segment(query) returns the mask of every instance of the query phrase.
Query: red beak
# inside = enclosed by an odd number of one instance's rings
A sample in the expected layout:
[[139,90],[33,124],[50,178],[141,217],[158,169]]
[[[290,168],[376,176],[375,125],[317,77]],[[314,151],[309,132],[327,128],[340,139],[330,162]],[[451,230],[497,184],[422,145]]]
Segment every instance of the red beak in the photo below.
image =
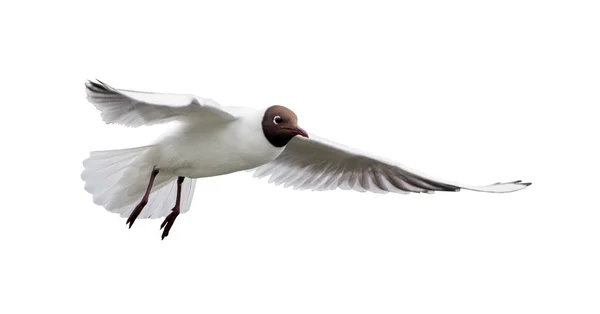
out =
[[295,127],[297,128],[291,129],[291,130],[298,135],[300,135],[307,138],[309,137],[306,131],[303,129],[299,127]]

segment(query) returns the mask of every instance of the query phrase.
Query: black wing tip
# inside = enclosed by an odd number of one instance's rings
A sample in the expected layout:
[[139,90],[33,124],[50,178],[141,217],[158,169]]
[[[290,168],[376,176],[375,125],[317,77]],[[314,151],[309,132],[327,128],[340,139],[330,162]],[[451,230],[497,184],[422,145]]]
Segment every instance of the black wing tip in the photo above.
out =
[[493,185],[513,184],[527,186],[529,186],[533,184],[530,182],[522,182],[522,180],[516,180],[518,181],[506,182],[498,182],[491,185]]
[[511,183],[525,186],[529,186],[533,183],[529,182],[522,182],[522,180],[519,180],[515,181],[511,182]]
[[101,81],[97,79],[93,80],[87,79],[85,85],[86,83],[86,86],[92,85],[93,86],[97,86],[102,84],[102,82]]
[[86,88],[90,91],[100,93],[108,93],[112,92],[110,87],[108,85],[101,81],[97,79],[94,81],[88,79],[85,83]]

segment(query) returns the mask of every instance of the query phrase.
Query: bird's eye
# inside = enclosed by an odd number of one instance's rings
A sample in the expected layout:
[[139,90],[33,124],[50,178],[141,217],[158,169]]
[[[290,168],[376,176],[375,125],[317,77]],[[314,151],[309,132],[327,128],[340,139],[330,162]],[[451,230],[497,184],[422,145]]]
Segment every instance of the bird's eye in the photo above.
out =
[[273,120],[274,124],[276,124],[276,125],[281,123],[283,119],[279,116],[275,116]]

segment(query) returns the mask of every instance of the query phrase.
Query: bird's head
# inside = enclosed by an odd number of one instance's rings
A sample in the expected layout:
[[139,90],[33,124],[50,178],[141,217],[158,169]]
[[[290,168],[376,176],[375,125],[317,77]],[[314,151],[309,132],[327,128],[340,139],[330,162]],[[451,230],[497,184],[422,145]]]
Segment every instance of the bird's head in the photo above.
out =
[[263,132],[267,140],[275,147],[284,147],[294,136],[299,135],[308,138],[308,133],[298,126],[298,120],[296,114],[289,109],[283,106],[270,106],[265,112],[262,122],[262,126]]

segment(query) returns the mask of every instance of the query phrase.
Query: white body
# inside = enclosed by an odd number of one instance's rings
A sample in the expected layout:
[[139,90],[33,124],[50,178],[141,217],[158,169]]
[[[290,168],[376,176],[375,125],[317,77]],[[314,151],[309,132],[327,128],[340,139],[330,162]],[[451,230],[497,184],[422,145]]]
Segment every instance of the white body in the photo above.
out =
[[195,186],[195,179],[205,177],[217,176],[255,168],[271,162],[279,156],[283,150],[270,144],[263,134],[261,124],[265,109],[258,109],[238,107],[229,107],[230,112],[235,113],[238,118],[226,122],[207,119],[197,120],[192,118],[181,121],[172,131],[165,134],[150,146],[115,151],[95,152],[83,163],[86,167],[81,177],[86,181],[85,189],[94,196],[94,202],[112,212],[120,213],[122,217],[128,217],[145,192],[152,171],[155,167],[159,172],[155,179],[150,196],[150,201],[139,218],[158,218],[167,215],[175,202],[176,180],[178,176],[186,177],[183,184],[181,212],[187,212],[190,208]]
[[197,178],[221,175],[254,168],[270,162],[279,156],[283,149],[275,147],[268,142],[263,134],[261,126],[264,110],[237,107],[232,109],[240,118],[227,123],[204,124],[184,123],[172,132],[164,136],[157,141],[154,148],[147,157],[162,172],[189,178]]
[[270,162],[278,157],[283,150],[270,144],[264,136],[261,125],[265,110],[240,107],[223,107],[212,100],[185,94],[171,94],[149,93],[115,89],[103,83],[86,82],[87,99],[98,108],[104,121],[134,127],[177,120],[178,125],[151,145],[126,149],[92,152],[84,162],[84,170],[81,176],[85,183],[85,189],[94,196],[92,201],[110,211],[127,218],[144,195],[153,169],[160,170],[153,183],[148,203],[138,218],[157,218],[167,216],[175,202],[177,176],[183,176],[181,212],[185,213],[190,209],[195,187],[196,178],[216,176],[254,168]]

